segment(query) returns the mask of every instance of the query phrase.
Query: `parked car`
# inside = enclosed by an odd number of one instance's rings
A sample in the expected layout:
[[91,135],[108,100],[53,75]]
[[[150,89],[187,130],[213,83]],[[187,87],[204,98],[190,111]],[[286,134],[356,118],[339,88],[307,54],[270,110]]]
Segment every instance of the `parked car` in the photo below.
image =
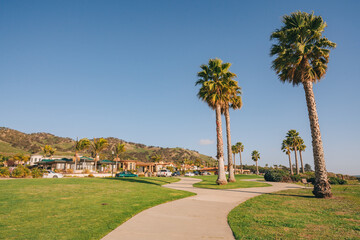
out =
[[196,175],[192,172],[189,172],[185,173],[185,176],[190,177],[190,176],[194,176]]
[[171,171],[167,169],[162,169],[164,170],[159,170],[161,171],[157,172],[157,176],[160,177],[170,177],[172,176],[172,172]]
[[206,171],[202,172],[201,171],[201,175],[211,175],[211,173]]
[[45,170],[43,176],[43,178],[63,178],[63,175],[60,173],[55,173],[54,171],[50,170]]
[[200,175],[200,173],[201,172],[197,171],[192,172],[196,175]]
[[122,171],[124,172],[120,172],[115,175],[115,177],[138,177],[138,175],[136,174],[134,174],[128,171]]
[[182,174],[178,171],[174,172],[173,171],[172,176],[180,176]]

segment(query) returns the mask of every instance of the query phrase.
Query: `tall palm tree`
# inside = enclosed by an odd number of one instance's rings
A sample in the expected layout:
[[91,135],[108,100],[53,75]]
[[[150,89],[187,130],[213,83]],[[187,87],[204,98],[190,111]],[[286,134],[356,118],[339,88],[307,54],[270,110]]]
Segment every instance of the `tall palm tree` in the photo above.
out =
[[252,156],[252,160],[256,162],[256,172],[257,176],[259,174],[258,167],[258,161],[260,158],[260,153],[256,150],[254,150],[251,155]]
[[[233,79],[234,74],[229,71],[231,64],[229,63],[224,63],[219,59],[210,59],[207,65],[202,65],[200,66],[202,70],[197,75],[199,79],[196,83],[196,85],[202,85],[197,95],[200,99],[204,101],[208,104],[210,108],[214,109],[216,114],[217,147],[218,171],[218,175],[217,184],[222,185],[227,184],[224,166],[224,160],[221,118],[222,109],[226,109],[223,107],[229,104],[229,97],[233,91],[233,88],[228,87],[229,83],[229,79]],[[230,156],[231,159],[231,153]]]
[[49,145],[44,145],[46,146],[42,147],[41,148],[43,152],[43,156],[45,157],[49,157],[51,159],[54,154],[55,154],[56,150],[57,149],[53,148]]
[[[227,81],[225,86],[227,89],[228,94],[224,96],[224,101],[225,103],[223,107],[222,112],[224,113],[226,124],[227,145],[228,161],[229,176],[228,181],[231,182],[236,182],[234,171],[233,162],[231,154],[232,153],[231,148],[231,139],[230,122],[230,118],[229,109],[230,107],[235,110],[241,108],[242,106],[241,89],[238,85],[236,81],[230,78],[237,76],[234,74],[229,74],[228,79],[224,79]],[[227,101],[228,103],[225,102]]]
[[243,146],[242,142],[238,142],[237,141],[236,146],[238,146],[239,151],[238,152],[240,156],[240,165],[241,173],[243,173],[243,169],[242,156],[241,154],[244,150],[244,144]]
[[313,152],[315,169],[315,181],[313,193],[317,198],[326,198],[332,196],[331,187],[328,181],[323,148],[315,99],[313,91],[313,84],[321,80],[325,75],[329,59],[330,49],[335,48],[336,44],[332,42],[322,35],[327,24],[320,16],[299,11],[283,16],[283,26],[271,34],[271,40],[275,40],[278,42],[272,45],[270,55],[276,57],[272,65],[282,82],[288,82],[297,85],[302,84],[304,88],[308,110],[312,139]]
[[154,155],[153,155],[150,157],[153,162],[157,163],[161,161],[162,160],[162,156],[160,154],[156,154]]
[[293,150],[295,154],[296,167],[296,171],[298,175],[300,173],[299,168],[298,160],[297,155],[297,151],[300,144],[300,140],[299,133],[295,130],[289,130],[286,136],[286,140],[289,145],[290,145],[292,151]]
[[74,163],[75,161],[74,167],[74,172],[76,169],[77,160],[79,160],[79,156],[78,153],[85,150],[85,149],[89,148],[90,144],[90,142],[87,138],[83,138],[79,140],[77,139],[75,142],[75,150]]
[[282,143],[281,150],[288,155],[289,160],[290,174],[293,175],[293,171],[291,159],[291,148],[290,144],[287,140],[286,138]]
[[123,143],[118,143],[116,146],[115,144],[114,153],[116,157],[115,159],[116,163],[116,170],[118,170],[118,161],[120,160],[119,155],[124,152],[126,151],[125,146],[125,144]]
[[301,165],[302,173],[305,173],[303,161],[302,156],[302,152],[304,152],[306,148],[306,144],[305,146],[304,141],[301,137],[300,140],[298,150],[299,152]]
[[91,143],[92,152],[94,157],[95,157],[95,171],[97,171],[97,163],[99,160],[99,154],[108,147],[108,141],[106,139],[102,138],[97,139],[97,141],[94,137],[94,139]]

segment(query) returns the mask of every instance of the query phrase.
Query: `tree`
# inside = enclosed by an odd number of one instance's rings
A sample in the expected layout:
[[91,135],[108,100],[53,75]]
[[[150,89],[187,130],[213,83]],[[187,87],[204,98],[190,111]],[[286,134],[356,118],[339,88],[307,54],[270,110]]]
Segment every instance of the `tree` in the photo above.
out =
[[256,150],[254,150],[251,155],[252,156],[252,160],[256,162],[256,172],[257,176],[259,174],[258,165],[258,161],[260,158],[260,153]]
[[[224,102],[228,101],[226,102],[222,110],[224,113],[226,124],[227,145],[228,161],[229,176],[228,181],[231,182],[236,182],[235,176],[234,173],[234,166],[231,154],[232,153],[231,148],[231,140],[230,121],[230,117],[229,110],[230,106],[234,110],[242,108],[242,101],[241,96],[238,96],[241,94],[240,87],[238,87],[237,82],[231,79],[231,78],[236,76],[235,74],[231,75],[232,74],[229,74],[226,87],[227,89],[227,95],[224,96]],[[234,163],[235,161],[235,156],[234,158]]]
[[311,165],[309,164],[305,164],[305,172],[312,172]]
[[281,150],[288,155],[289,160],[290,174],[293,175],[293,171],[291,159],[291,147],[288,141],[287,140],[286,138],[282,143]]
[[116,157],[115,159],[116,163],[116,170],[118,170],[118,161],[120,160],[119,155],[124,152],[126,151],[125,146],[125,144],[123,143],[118,143],[116,146],[115,144],[114,153]]
[[309,14],[304,12],[299,11],[283,16],[283,26],[271,34],[271,40],[278,41],[272,45],[270,55],[276,57],[273,61],[272,67],[276,72],[282,82],[287,82],[291,83],[295,86],[301,84],[303,85],[305,93],[308,110],[312,140],[313,151],[315,170],[315,180],[313,194],[319,198],[327,198],[332,196],[331,187],[328,180],[318,117],[313,89],[313,84],[319,81],[325,76],[329,59],[330,49],[335,48],[336,44],[332,42],[322,35],[327,25],[321,16],[315,16],[314,13]]
[[236,145],[237,146],[239,150],[238,152],[240,156],[240,165],[241,173],[243,172],[243,168],[242,157],[241,153],[244,151],[244,146],[241,142],[237,142]]
[[156,154],[154,155],[153,155],[150,157],[153,162],[157,163],[161,161],[162,160],[162,156],[160,154]]
[[74,170],[76,170],[76,166],[78,159],[79,161],[79,157],[78,153],[85,150],[85,149],[89,148],[90,144],[90,142],[87,138],[83,138],[79,140],[77,139],[76,138],[75,145],[75,151],[74,162],[75,162],[74,166]]
[[305,146],[304,141],[301,137],[300,140],[298,150],[299,152],[301,165],[302,173],[305,173],[304,164],[303,166],[302,152],[304,152],[306,148],[306,144]]
[[41,148],[43,152],[43,157],[49,157],[51,159],[54,154],[55,154],[56,150],[57,149],[53,148],[49,145],[45,145],[45,146]]
[[95,162],[95,171],[97,171],[97,163],[99,160],[99,154],[108,147],[108,141],[106,139],[102,138],[97,139],[93,138],[95,139],[91,142],[92,154],[94,158]]
[[239,149],[237,145],[233,145],[231,148],[232,152],[234,156],[234,165],[236,166],[235,156],[238,152],[239,154]]
[[[211,109],[215,110],[216,116],[217,145],[218,174],[217,184],[222,185],[227,184],[224,165],[223,141],[222,137],[221,114],[223,109],[224,111],[229,104],[229,98],[232,96],[234,89],[229,87],[229,84],[234,84],[235,81],[231,79],[236,75],[229,71],[231,64],[229,63],[224,63],[219,59],[210,59],[207,66],[204,64],[200,66],[202,70],[197,75],[199,79],[196,83],[196,85],[201,85],[201,86],[197,95],[200,99],[207,103]],[[229,146],[228,151],[231,150]],[[233,83],[229,83],[230,80]],[[231,153],[230,158],[231,160]]]
[[298,160],[297,155],[297,151],[300,144],[300,140],[299,133],[295,130],[289,130],[286,136],[286,139],[287,143],[291,148],[291,150],[293,150],[295,154],[296,173],[299,174],[300,174]]

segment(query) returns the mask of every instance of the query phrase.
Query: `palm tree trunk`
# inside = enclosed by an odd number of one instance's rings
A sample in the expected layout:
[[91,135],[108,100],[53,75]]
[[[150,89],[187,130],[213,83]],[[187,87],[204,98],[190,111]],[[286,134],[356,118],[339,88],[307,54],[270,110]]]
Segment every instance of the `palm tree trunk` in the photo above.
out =
[[260,174],[259,173],[258,168],[258,161],[256,161],[256,175]]
[[300,174],[298,162],[297,153],[297,149],[295,146],[294,150],[295,156],[296,166],[296,170],[297,174]]
[[217,141],[217,149],[218,169],[218,178],[216,182],[219,185],[223,185],[227,184],[227,182],[224,167],[224,163],[223,144],[222,130],[221,113],[221,108],[219,104],[216,107],[216,121]]
[[240,158],[240,164],[241,174],[243,174],[243,166],[242,162],[241,151],[239,152]]
[[304,168],[302,156],[302,152],[301,154],[302,151],[299,150],[300,159],[301,165],[301,169],[302,173],[305,173]]
[[229,175],[228,182],[236,182],[236,180],[234,174],[234,170],[231,152],[231,142],[230,123],[230,119],[229,108],[227,105],[227,107],[225,110],[226,130],[227,138],[227,145],[228,161],[228,165]]
[[289,153],[288,155],[289,159],[290,173],[292,175],[293,175],[293,171],[291,159],[291,154]]
[[233,157],[234,163],[234,171],[236,174],[236,162],[235,153],[232,155],[234,155],[234,159]]
[[308,81],[303,81],[303,84],[305,92],[309,118],[312,138],[312,143],[314,160],[315,170],[315,181],[313,193],[315,197],[322,198],[328,198],[332,196],[331,187],[328,180],[324,156],[323,146],[321,136],[319,122],[316,108],[316,104],[314,95],[313,91],[312,82]]

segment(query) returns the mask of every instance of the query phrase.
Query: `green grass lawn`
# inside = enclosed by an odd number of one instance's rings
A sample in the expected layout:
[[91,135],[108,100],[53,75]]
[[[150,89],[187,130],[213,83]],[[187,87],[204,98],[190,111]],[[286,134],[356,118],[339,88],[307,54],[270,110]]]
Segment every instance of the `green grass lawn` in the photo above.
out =
[[228,183],[227,185],[217,185],[216,182],[218,176],[216,175],[210,175],[208,176],[197,176],[194,178],[198,178],[204,180],[202,181],[193,185],[195,187],[201,188],[218,189],[229,189],[242,188],[259,187],[263,187],[270,186],[272,185],[263,182],[243,181],[240,180],[251,179],[257,179],[261,180],[265,179],[261,176],[255,175],[237,175],[235,176],[237,181],[232,183]]
[[143,210],[162,203],[189,196],[195,194],[161,187],[161,185],[180,180],[176,178],[135,178],[113,179],[77,178],[65,178],[61,179],[24,179],[0,180],[0,239],[99,239],[139,212]]
[[312,189],[308,189],[288,190],[275,193],[262,195],[249,200],[232,210],[228,216],[228,221],[236,239],[360,239],[360,185],[345,185],[341,186],[332,186],[334,197],[333,199],[317,199],[311,194]]

